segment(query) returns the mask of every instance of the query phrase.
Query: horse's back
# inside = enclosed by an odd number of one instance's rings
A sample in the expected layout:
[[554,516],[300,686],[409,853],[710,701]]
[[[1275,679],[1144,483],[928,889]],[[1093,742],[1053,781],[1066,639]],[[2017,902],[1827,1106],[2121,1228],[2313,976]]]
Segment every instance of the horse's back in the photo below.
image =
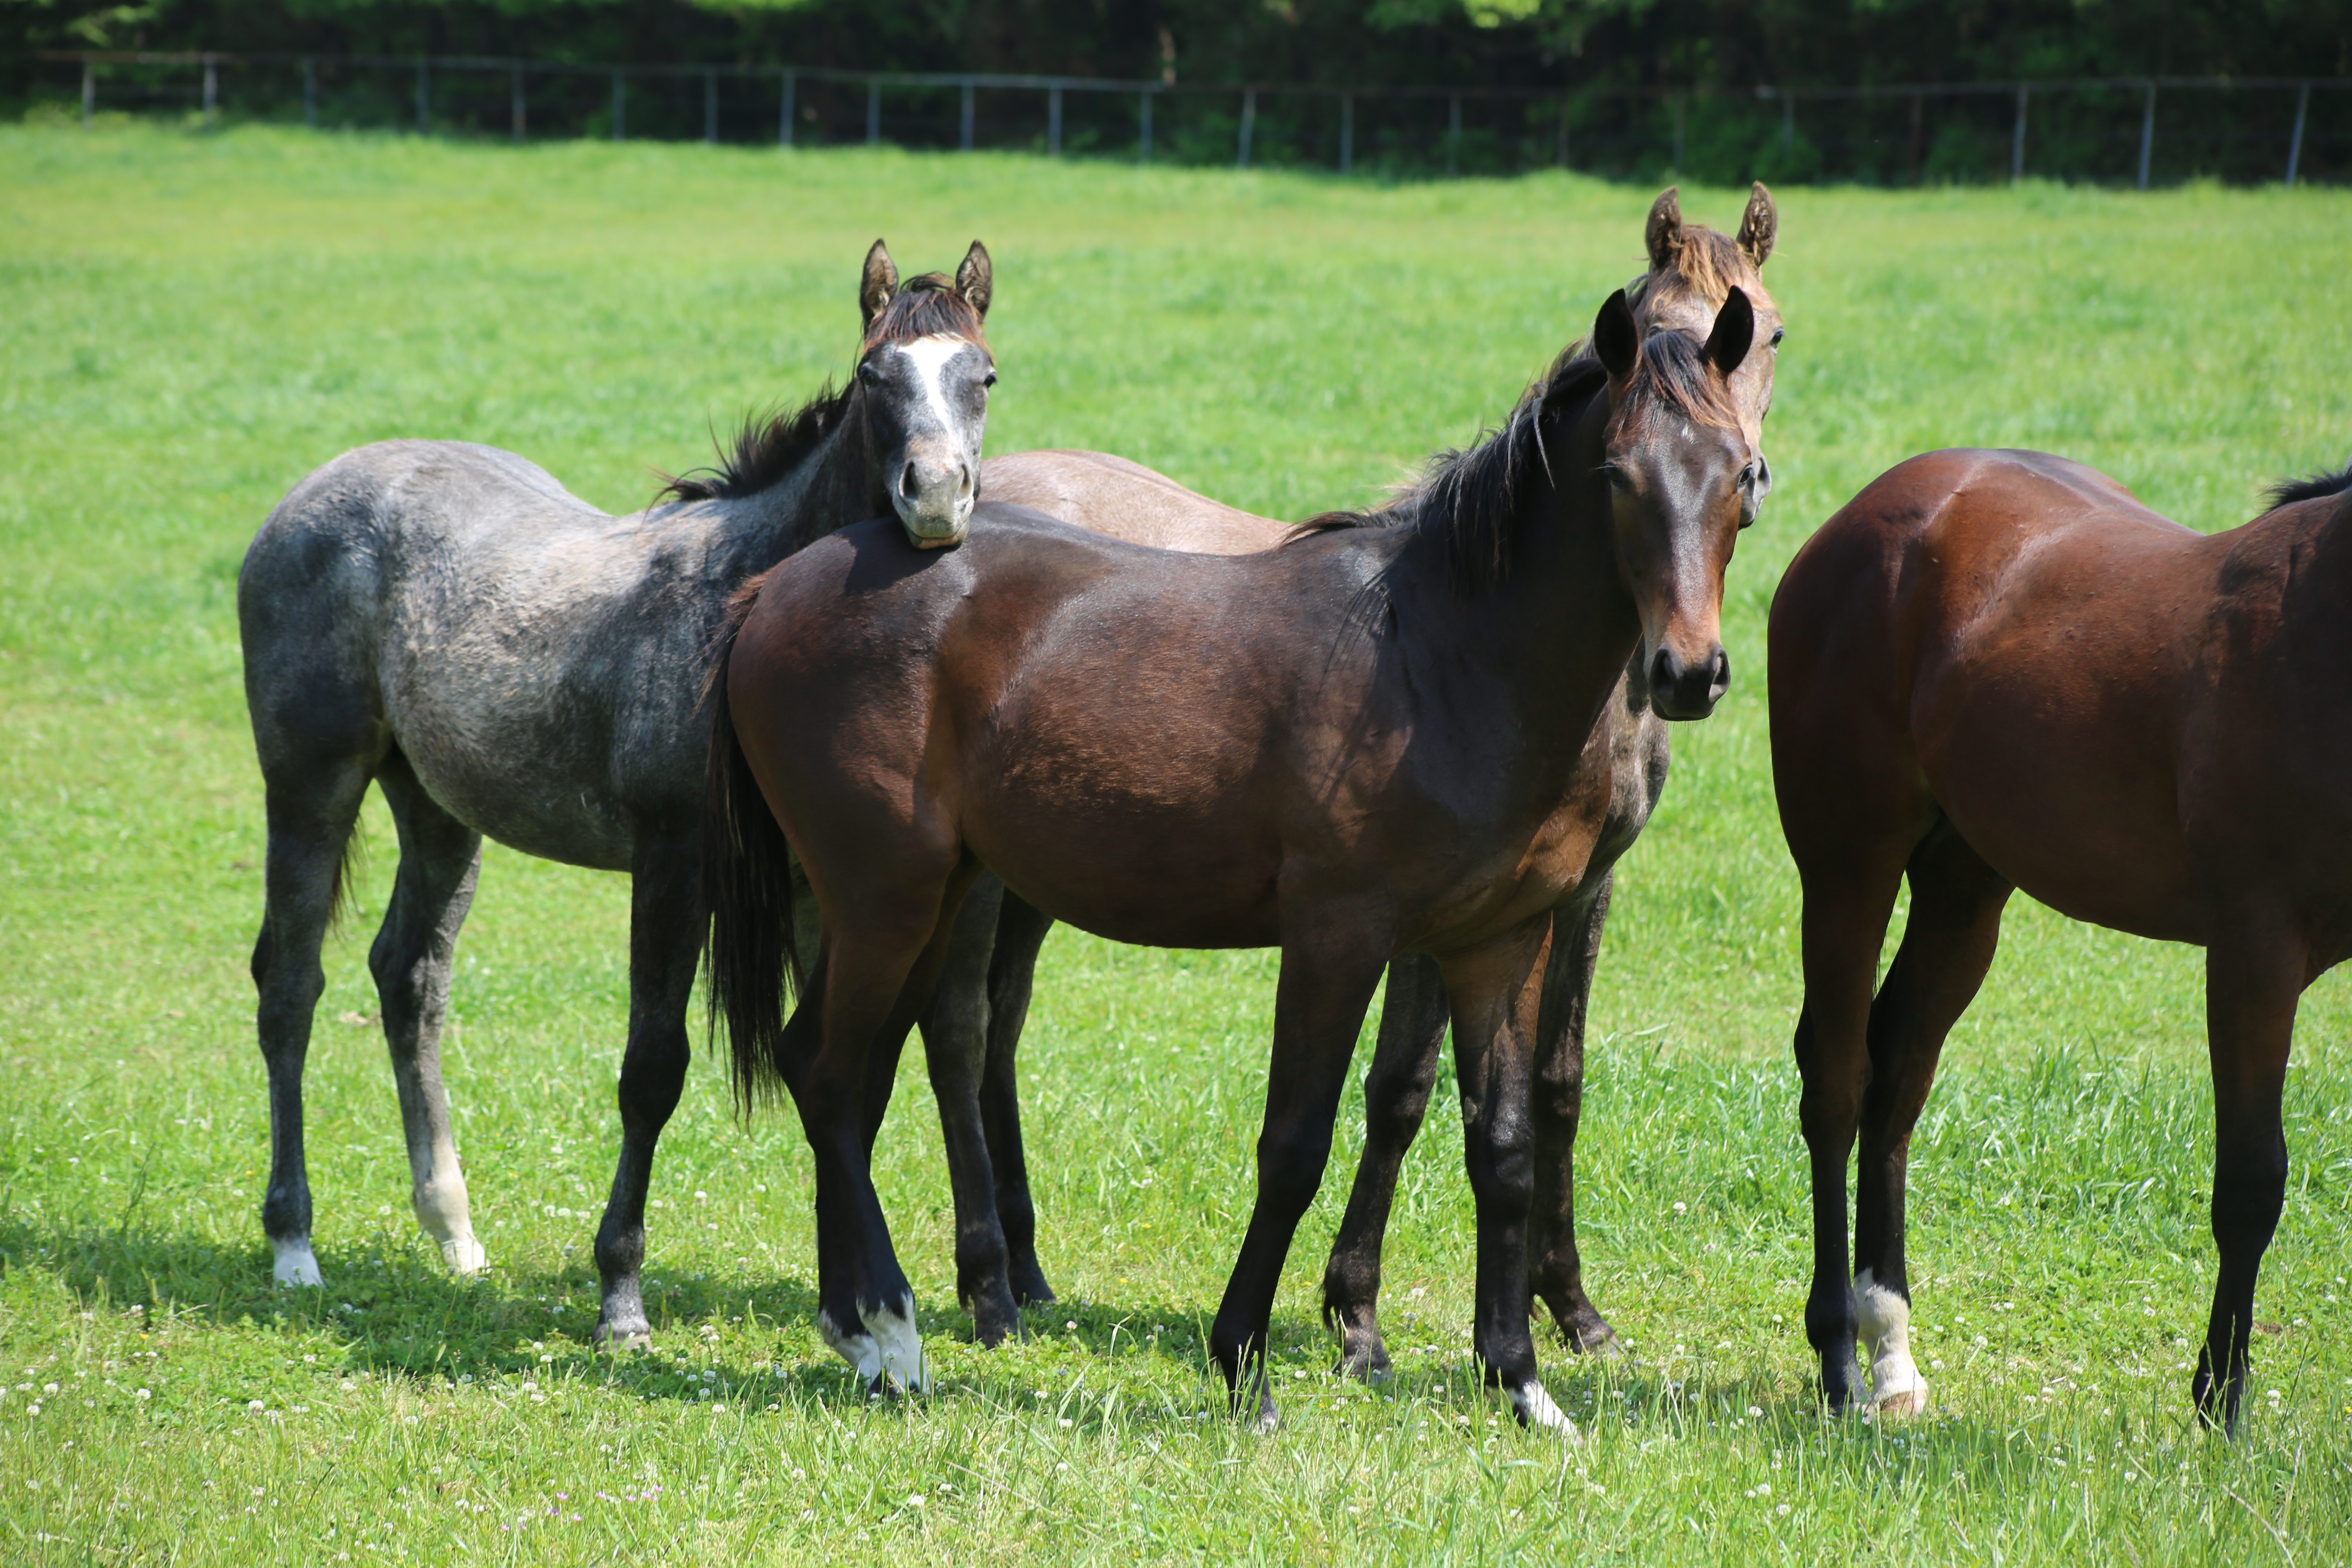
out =
[[249,550],[238,590],[248,693],[263,761],[342,750],[371,757],[397,746],[436,802],[475,828],[532,855],[604,867],[627,864],[631,816],[649,787],[677,807],[692,795],[693,671],[718,596],[701,582],[709,526],[692,516],[614,519],[572,494],[541,468],[508,451],[470,443],[401,439],[357,448],[314,470],[273,511]]
[[1773,746],[1790,840],[1833,841],[1873,821],[1896,840],[1924,831],[1939,813],[1997,872],[2062,910],[2098,923],[2171,939],[2199,939],[2198,873],[2181,808],[2182,734],[2189,715],[2218,550],[2212,542],[2152,512],[2115,482],[2081,465],[2037,452],[1931,453],[1890,469],[1828,522],[1793,562],[1772,610]]
[[1148,468],[1115,455],[1084,450],[1044,449],[990,458],[983,467],[983,497],[991,501],[1019,506],[1067,523],[1141,545],[1181,552],[1217,554],[1246,553],[1277,546],[1292,531],[1286,523],[1251,514],[1205,497]]

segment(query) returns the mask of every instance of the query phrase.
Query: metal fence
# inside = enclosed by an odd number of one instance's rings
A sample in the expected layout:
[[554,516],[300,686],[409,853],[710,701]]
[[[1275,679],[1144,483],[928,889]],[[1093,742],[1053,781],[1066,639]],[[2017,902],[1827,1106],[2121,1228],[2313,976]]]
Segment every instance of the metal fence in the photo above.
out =
[[1548,164],[1626,174],[1689,170],[1898,184],[2045,176],[2137,184],[2199,175],[2243,180],[2337,178],[2352,167],[2352,124],[2342,79],[2169,77],[1732,89],[1201,84],[1055,76],[850,71],[792,66],[585,64],[481,57],[43,51],[27,100],[71,91],[58,68],[78,68],[81,118],[88,124],[102,107],[182,112],[210,128],[225,115],[302,121],[526,139],[551,134],[810,144],[884,142],[927,147],[1020,146],[1040,152],[1329,168],[1340,174],[1504,173]]

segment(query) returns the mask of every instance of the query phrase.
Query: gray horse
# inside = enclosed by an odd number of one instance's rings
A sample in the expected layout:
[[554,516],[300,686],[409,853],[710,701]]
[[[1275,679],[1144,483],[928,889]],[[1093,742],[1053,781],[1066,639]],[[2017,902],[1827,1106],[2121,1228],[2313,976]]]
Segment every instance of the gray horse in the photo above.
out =
[[248,701],[265,785],[268,830],[265,916],[253,957],[259,1041],[270,1080],[272,1166],[262,1214],[282,1284],[319,1285],[303,1143],[301,1074],[322,979],[320,944],[339,900],[355,819],[370,780],[381,786],[397,826],[400,858],[394,889],[370,956],[402,1108],[418,1222],[460,1274],[481,1268],[437,1058],[454,945],[475,889],[483,836],[547,858],[633,874],[629,1033],[618,1086],[623,1146],[595,1250],[603,1285],[600,1340],[641,1343],[650,1332],[640,1294],[644,1211],[655,1144],[679,1096],[689,1055],[685,1019],[699,932],[695,880],[707,726],[697,708],[704,651],[729,591],[798,547],[840,526],[894,510],[919,546],[961,539],[976,496],[992,359],[981,332],[992,286],[986,250],[975,242],[953,280],[931,274],[904,287],[878,241],[860,279],[865,340],[854,380],[789,417],[753,425],[716,476],[679,479],[648,510],[618,519],[596,510],[520,457],[470,443],[391,440],[348,453],[312,473],[276,507],[245,559],[238,595]]

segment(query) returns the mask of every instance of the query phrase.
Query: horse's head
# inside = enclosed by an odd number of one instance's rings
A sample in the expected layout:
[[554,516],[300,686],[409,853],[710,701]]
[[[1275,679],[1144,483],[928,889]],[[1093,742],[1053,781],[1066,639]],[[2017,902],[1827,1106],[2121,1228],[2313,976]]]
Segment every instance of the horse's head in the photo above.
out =
[[1738,531],[1752,518],[1761,461],[1742,423],[1733,384],[1754,340],[1757,321],[1744,290],[1732,288],[1704,338],[1675,329],[1642,337],[1622,289],[1602,306],[1591,342],[1607,374],[1610,405],[1601,468],[1609,488],[1615,552],[1625,585],[1639,607],[1642,658],[1654,711],[1668,721],[1706,718],[1729,685],[1729,662],[1720,638],[1721,588]]
[[1755,316],[1754,336],[1763,347],[1735,370],[1729,387],[1743,435],[1757,453],[1758,475],[1749,500],[1759,504],[1772,484],[1771,469],[1762,449],[1761,427],[1771,400],[1777,348],[1785,334],[1781,317],[1759,274],[1777,237],[1777,212],[1768,189],[1756,182],[1735,238],[1703,225],[1685,223],[1675,186],[1659,195],[1647,219],[1644,237],[1651,269],[1627,288],[1642,336],[1677,330],[1705,339],[1733,289],[1745,294]]
[[952,279],[932,272],[902,284],[883,242],[877,239],[866,257],[858,295],[866,331],[856,376],[877,507],[886,500],[918,548],[938,548],[960,543],[968,531],[979,479],[988,395],[997,377],[982,331],[992,291],[989,253],[975,240]]

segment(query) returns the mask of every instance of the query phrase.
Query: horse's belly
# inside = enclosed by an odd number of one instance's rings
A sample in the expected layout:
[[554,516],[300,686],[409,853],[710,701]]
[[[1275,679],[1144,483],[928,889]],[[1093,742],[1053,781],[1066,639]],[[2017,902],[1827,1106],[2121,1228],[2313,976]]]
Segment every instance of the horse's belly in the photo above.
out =
[[1276,859],[1186,821],[1118,824],[1071,814],[1035,827],[999,826],[967,833],[973,852],[1015,892],[1054,918],[1109,940],[1147,946],[1201,948],[1269,946],[1280,942]]
[[2163,731],[2131,721],[2130,703],[2092,688],[2077,699],[2042,693],[2031,704],[1990,683],[1929,709],[1920,731],[1920,756],[1933,796],[1965,840],[2001,876],[2035,899],[2073,918],[2151,938],[2197,942],[2205,940],[2205,915],[2196,870],[2180,818],[2177,773],[2170,756],[2153,743]]
[[408,752],[410,763],[434,801],[472,829],[509,847],[538,858],[599,869],[631,869],[634,843],[628,816],[602,784],[589,785],[579,775],[497,763],[513,759],[487,755],[456,758],[430,749],[424,757]]

